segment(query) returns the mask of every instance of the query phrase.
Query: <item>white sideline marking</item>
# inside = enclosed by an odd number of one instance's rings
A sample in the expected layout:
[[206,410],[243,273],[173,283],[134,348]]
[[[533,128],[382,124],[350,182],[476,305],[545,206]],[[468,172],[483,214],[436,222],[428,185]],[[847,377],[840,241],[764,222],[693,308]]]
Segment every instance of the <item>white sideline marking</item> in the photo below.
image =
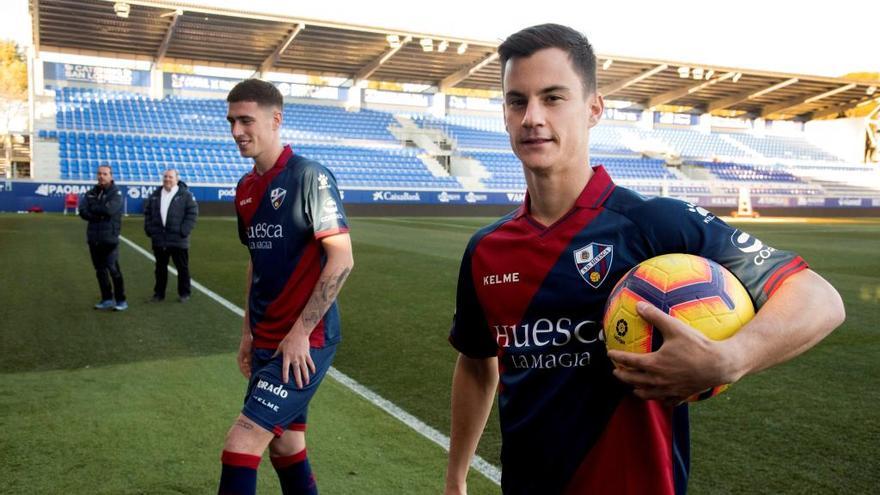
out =
[[[234,313],[241,317],[244,317],[244,310],[235,305],[196,281],[191,279],[191,286],[201,291]],[[137,251],[155,263],[155,259],[154,255],[135,243],[120,234],[120,239]],[[177,270],[169,264],[168,271],[177,277],[178,273]]]
[[[448,452],[450,441],[448,437],[402,409],[393,403],[364,386],[335,368],[331,367],[328,372],[331,377],[350,390],[405,424],[418,433],[441,447]],[[500,485],[500,469],[486,461],[482,457],[475,455],[471,463],[472,467],[497,485]],[[244,318],[244,310],[192,279],[191,286],[199,290],[223,306],[239,316]],[[120,234],[120,239],[136,251],[155,262],[153,254]],[[168,270],[176,276],[178,272],[174,267],[169,265]]]
[[[448,437],[397,406],[333,367],[328,371],[329,375],[354,392],[399,420],[420,434],[438,445],[448,452],[450,441]],[[472,467],[496,484],[500,486],[500,469],[486,461],[482,457],[475,455],[471,463]]]

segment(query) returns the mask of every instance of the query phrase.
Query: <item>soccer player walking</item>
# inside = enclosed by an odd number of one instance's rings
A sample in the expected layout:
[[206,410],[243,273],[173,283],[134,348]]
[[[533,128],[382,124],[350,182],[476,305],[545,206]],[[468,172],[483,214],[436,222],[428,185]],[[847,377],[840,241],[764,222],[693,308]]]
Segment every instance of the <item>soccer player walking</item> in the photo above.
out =
[[[811,348],[844,320],[844,309],[837,291],[793,253],[777,250],[729,226],[702,208],[670,198],[646,199],[614,183],[604,168],[589,166],[589,134],[603,114],[604,102],[596,87],[596,58],[586,37],[570,28],[549,24],[527,28],[508,37],[498,49],[501,61],[504,118],[512,149],[522,163],[528,190],[522,207],[473,235],[462,258],[450,343],[460,352],[453,377],[451,446],[446,479],[446,494],[465,494],[467,470],[498,391],[502,439],[502,489],[505,494],[684,494],[689,470],[688,405],[680,403],[690,395],[781,363]],[[732,271],[747,289],[759,313],[733,337],[717,342],[651,306],[640,302],[639,313],[663,335],[664,343],[657,352],[642,355],[606,350],[600,323],[605,302],[616,281],[635,264],[665,253],[689,253],[715,260]]]
[[333,174],[321,164],[294,153],[290,146],[281,146],[280,133],[283,117],[283,96],[272,84],[251,78],[236,85],[227,96],[230,130],[242,156],[254,158],[254,168],[238,182],[235,200],[239,237],[250,253],[247,275],[247,302],[238,357],[239,370],[249,379],[243,410],[229,430],[222,453],[222,469],[219,494],[255,494],[257,467],[267,446],[284,495],[318,493],[306,453],[305,433],[308,404],[331,365],[340,336],[339,314],[335,300],[353,265],[352,250],[345,213]]

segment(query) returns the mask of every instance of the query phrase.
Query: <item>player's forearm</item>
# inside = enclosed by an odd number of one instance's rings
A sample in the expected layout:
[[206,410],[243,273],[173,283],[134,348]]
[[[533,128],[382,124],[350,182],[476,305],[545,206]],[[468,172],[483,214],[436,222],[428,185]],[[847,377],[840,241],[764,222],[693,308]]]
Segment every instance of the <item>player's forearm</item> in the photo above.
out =
[[311,333],[338,296],[354,265],[351,249],[350,242],[328,246],[325,242],[325,248],[327,256],[327,261],[320,274],[317,282],[302,312],[291,330],[298,331],[307,336]]
[[733,355],[731,383],[748,374],[755,373],[784,362],[804,352],[815,345],[843,322],[845,315],[843,303],[837,291],[819,275],[809,270],[803,270],[787,279],[750,322],[724,344],[730,346]]
[[469,466],[490,413],[498,381],[497,363],[496,359],[473,359],[460,354],[457,361],[452,384],[450,449],[446,480],[447,488],[465,487]]

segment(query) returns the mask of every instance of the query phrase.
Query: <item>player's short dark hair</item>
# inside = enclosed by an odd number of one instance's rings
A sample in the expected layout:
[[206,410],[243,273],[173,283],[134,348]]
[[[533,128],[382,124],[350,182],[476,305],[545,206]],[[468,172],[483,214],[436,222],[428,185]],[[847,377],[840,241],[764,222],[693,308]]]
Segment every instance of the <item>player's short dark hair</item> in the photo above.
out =
[[252,101],[263,107],[276,107],[279,109],[283,109],[283,97],[279,90],[271,83],[254,78],[244,80],[235,85],[226,98],[227,103],[247,102]]
[[528,57],[540,50],[547,48],[558,48],[568,53],[572,65],[582,81],[586,94],[593,94],[596,90],[596,57],[592,47],[585,35],[569,27],[557,24],[548,23],[529,27],[521,30],[509,36],[498,48],[502,70],[501,75],[503,81],[507,60],[519,57]]
[[113,172],[112,166],[110,164],[104,163],[102,163],[97,166],[98,169],[103,168],[107,168],[110,170],[111,176]]

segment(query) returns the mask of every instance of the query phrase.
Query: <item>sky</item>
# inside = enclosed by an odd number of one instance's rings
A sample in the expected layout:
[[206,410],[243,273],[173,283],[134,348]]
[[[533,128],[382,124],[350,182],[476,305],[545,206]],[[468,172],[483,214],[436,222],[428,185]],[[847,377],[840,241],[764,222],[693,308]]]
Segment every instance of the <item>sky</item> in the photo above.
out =
[[[502,1],[490,0],[288,0],[197,0],[178,2],[322,20],[489,41],[499,41],[522,27],[547,22],[567,23],[585,33],[599,55],[611,55],[821,76],[839,77],[852,72],[880,72],[880,0],[844,0],[816,2],[781,0],[740,0],[721,2],[706,0],[634,0],[618,1],[562,0]],[[12,37],[21,44],[30,44],[31,33],[26,0],[4,1],[6,12],[0,19],[0,38]]]

